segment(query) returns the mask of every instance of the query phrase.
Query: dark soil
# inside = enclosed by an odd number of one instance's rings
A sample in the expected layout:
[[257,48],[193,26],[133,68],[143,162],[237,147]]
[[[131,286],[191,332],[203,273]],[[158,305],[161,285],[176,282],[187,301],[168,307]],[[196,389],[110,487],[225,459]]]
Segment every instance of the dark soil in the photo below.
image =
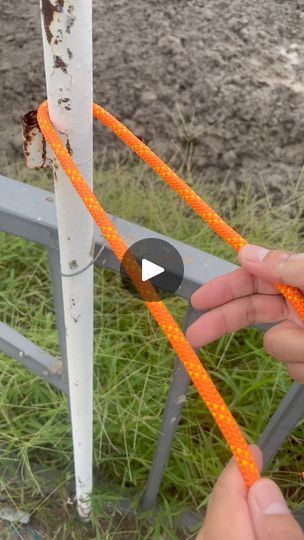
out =
[[[159,150],[164,157],[172,159],[176,167],[185,162],[199,177],[219,179],[229,176],[233,182],[250,177],[258,183],[261,179],[273,189],[283,190],[287,179],[296,179],[303,161],[304,149],[304,0],[208,0],[143,0],[94,1],[94,57],[95,99],[124,121],[139,136]],[[45,90],[38,0],[19,1],[1,0],[0,23],[0,116],[1,126],[0,153],[10,160],[21,157],[20,117],[31,108],[35,108],[45,96]],[[96,156],[106,148],[122,152],[124,147],[99,126],[96,130]],[[111,159],[114,153],[110,152],[106,155]]]

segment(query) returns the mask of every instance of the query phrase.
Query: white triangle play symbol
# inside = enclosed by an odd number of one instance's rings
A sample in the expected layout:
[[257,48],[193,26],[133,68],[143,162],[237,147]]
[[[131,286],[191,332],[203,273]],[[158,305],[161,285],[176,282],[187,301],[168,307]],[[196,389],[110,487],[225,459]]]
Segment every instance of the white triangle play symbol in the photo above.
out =
[[142,281],[144,282],[166,271],[163,267],[162,267],[146,259],[142,259]]

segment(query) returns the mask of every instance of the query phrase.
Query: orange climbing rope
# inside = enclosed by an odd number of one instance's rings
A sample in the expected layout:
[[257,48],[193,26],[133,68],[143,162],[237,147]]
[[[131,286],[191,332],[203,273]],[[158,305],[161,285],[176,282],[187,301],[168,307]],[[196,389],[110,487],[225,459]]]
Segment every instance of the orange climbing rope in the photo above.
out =
[[[247,486],[249,487],[260,477],[259,472],[250,449],[240,429],[202,364],[185,337],[175,320],[160,299],[150,283],[141,281],[141,273],[138,264],[131,254],[124,263],[125,268],[141,295],[150,300],[145,302],[152,315],[164,332],[175,351],[184,365],[192,381],[218,425],[231,449],[236,459]],[[241,236],[222,220],[220,216],[210,207],[179,177],[141,141],[122,124],[109,113],[98,105],[94,104],[93,109],[94,116],[110,129],[142,158],[167,184],[173,188],[214,231],[238,252],[247,243]],[[37,116],[40,128],[43,134],[75,189],[112,248],[120,262],[127,251],[127,246],[81,174],[50,121],[47,100],[40,105]],[[277,288],[293,306],[303,320],[304,318],[304,297],[300,290],[283,284],[275,284]]]

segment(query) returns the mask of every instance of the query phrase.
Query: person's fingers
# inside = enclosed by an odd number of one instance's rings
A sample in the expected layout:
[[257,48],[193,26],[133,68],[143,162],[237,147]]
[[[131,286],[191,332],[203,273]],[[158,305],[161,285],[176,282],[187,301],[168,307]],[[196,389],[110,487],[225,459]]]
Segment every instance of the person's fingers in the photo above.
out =
[[272,481],[266,478],[262,478],[255,483],[250,490],[248,496],[248,504],[255,533],[256,540],[304,540],[304,536],[302,530],[293,517],[288,508],[285,500],[278,486]]
[[258,295],[254,295],[237,299],[214,309],[208,313],[204,314],[189,327],[186,333],[187,338],[193,347],[197,348],[212,342],[224,335],[231,332],[237,331],[250,325],[258,323],[278,322],[286,318],[287,314],[287,309],[285,301],[281,295]]
[[[234,457],[229,463],[219,478],[210,497],[204,525],[203,532],[197,536],[197,540],[255,540],[251,518],[247,502],[247,497],[248,491]],[[253,446],[251,450],[258,465],[261,469],[262,463],[262,455],[259,447]]]
[[247,245],[239,251],[239,259],[242,266],[250,273],[257,277],[273,283],[278,282],[294,286],[304,289],[304,254],[297,254],[290,252],[277,250],[271,251],[259,246],[253,245]]
[[276,288],[271,284],[250,274],[245,269],[241,268],[212,280],[211,280],[194,292],[191,298],[191,302],[194,309],[200,310],[213,308],[226,303],[234,299],[257,293],[264,294],[279,294]]
[[293,364],[298,365],[299,370],[298,373],[302,370],[302,377],[304,377],[304,328],[299,327],[299,325],[289,320],[285,320],[268,330],[264,335],[264,348],[268,354],[280,361],[293,365]]

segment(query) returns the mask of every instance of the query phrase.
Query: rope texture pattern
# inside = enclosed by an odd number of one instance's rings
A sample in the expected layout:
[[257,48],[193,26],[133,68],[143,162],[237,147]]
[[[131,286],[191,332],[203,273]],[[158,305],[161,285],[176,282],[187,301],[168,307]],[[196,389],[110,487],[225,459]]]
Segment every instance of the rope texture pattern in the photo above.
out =
[[[141,295],[155,301],[144,301],[147,307],[165,334],[168,340],[185,367],[199,394],[205,403],[222,433],[235,457],[246,484],[249,488],[261,476],[249,447],[240,429],[204,367],[171,314],[160,300],[156,292],[150,283],[141,281],[141,271],[137,262],[130,256],[125,265],[126,270]],[[167,184],[174,189],[187,204],[223,239],[238,252],[247,242],[235,231],[179,177],[157,156],[127,128],[108,112],[94,103],[93,110],[94,116],[115,133],[119,138],[139,155]],[[50,121],[47,100],[40,105],[37,117],[40,128],[45,138],[72,184],[113,250],[120,262],[129,249],[81,174]],[[276,284],[277,288],[293,306],[303,320],[304,318],[304,297],[300,290],[283,284]]]

